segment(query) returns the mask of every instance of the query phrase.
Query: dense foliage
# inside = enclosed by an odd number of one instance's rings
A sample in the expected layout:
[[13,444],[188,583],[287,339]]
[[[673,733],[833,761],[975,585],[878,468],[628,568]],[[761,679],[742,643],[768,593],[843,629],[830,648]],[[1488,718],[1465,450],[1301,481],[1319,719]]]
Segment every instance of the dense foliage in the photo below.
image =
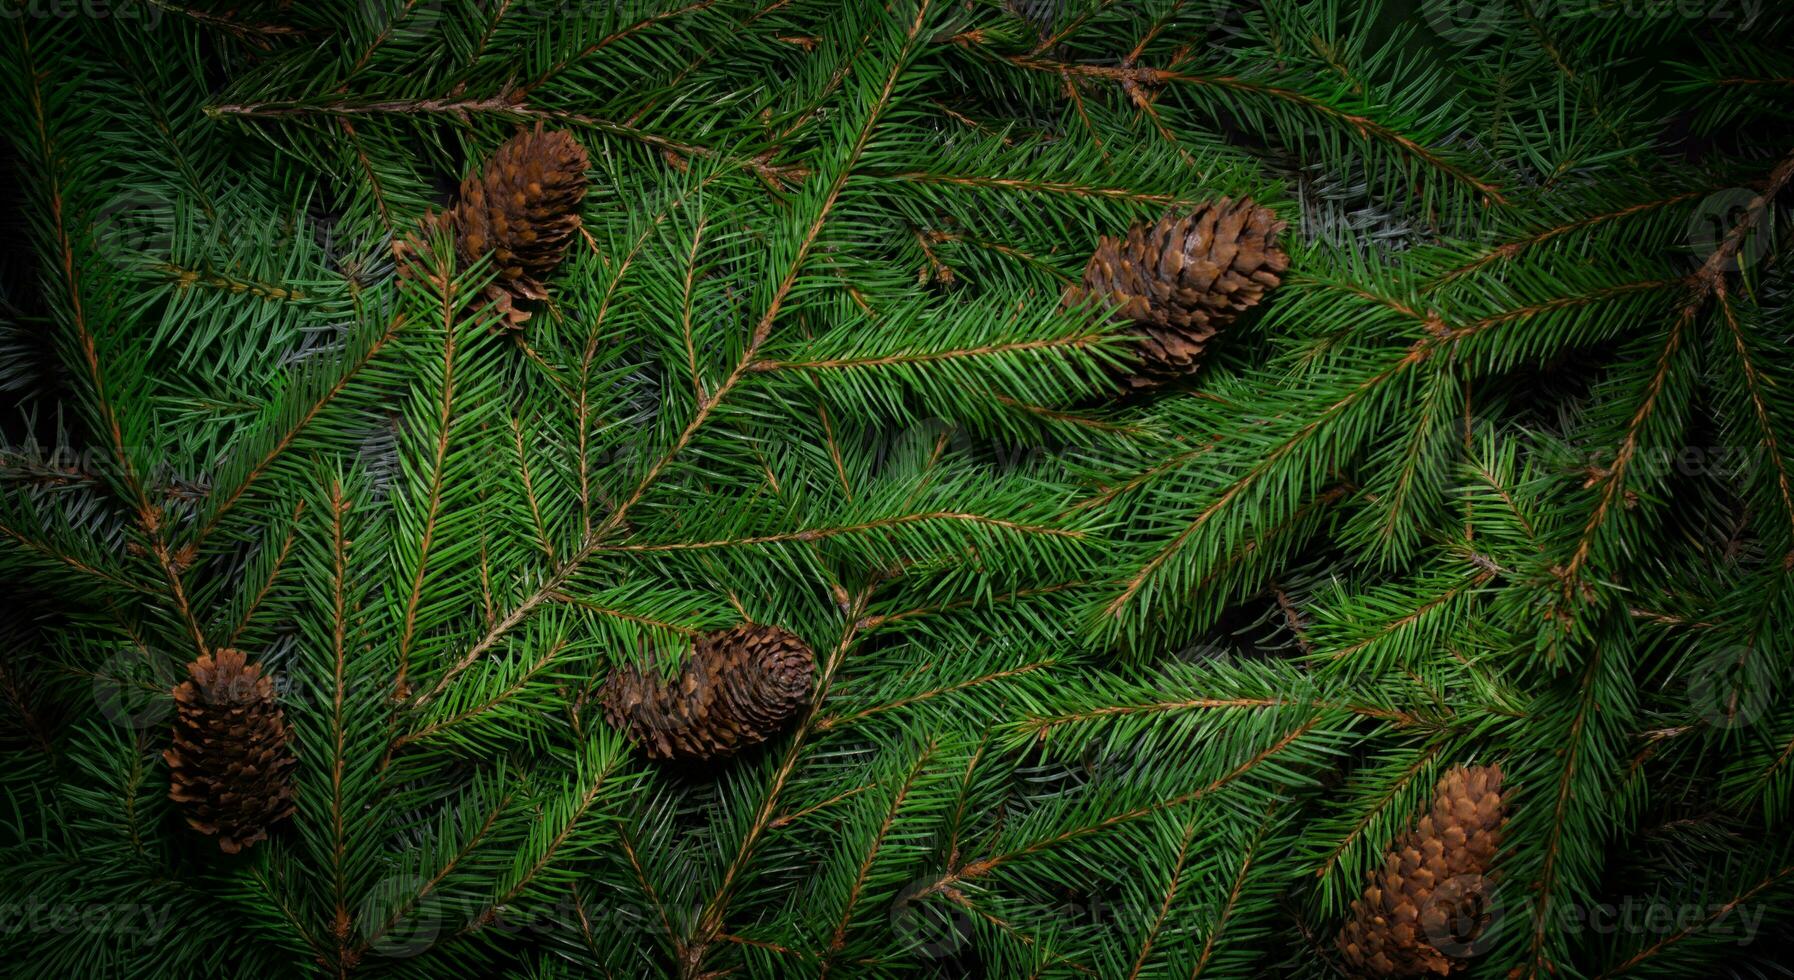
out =
[[[0,956],[41,976],[1329,976],[1342,970],[1332,942],[1355,895],[1452,765],[1499,762],[1510,794],[1491,926],[1466,953],[1476,976],[1760,976],[1774,967],[1793,889],[1794,372],[1790,368],[1791,14],[1768,4],[995,0],[243,0],[6,1],[0,81],[12,187],[0,323],[0,566],[7,578],[0,674]],[[1205,201],[1250,196],[1288,220],[1286,280],[1172,389],[1117,397],[1129,337],[1094,307],[1060,302],[1101,237]],[[568,129],[591,155],[582,234],[520,331],[467,307],[496,271],[429,246],[433,275],[396,276],[393,249],[515,130]],[[816,652],[809,704],[766,745],[707,764],[651,762],[602,719],[598,689],[614,665],[676,666],[697,636],[746,621],[789,628]],[[229,646],[269,665],[294,734],[296,813],[240,855],[188,830],[168,799],[172,688],[196,656]]]

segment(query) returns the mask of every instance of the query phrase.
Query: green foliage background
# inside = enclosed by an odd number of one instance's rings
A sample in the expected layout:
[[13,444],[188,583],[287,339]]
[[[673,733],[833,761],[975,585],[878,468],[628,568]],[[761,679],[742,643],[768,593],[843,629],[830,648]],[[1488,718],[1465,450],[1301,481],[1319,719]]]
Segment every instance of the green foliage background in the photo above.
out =
[[[29,976],[1330,976],[1341,970],[1330,942],[1369,869],[1452,764],[1500,761],[1513,791],[1495,926],[1470,956],[1475,976],[1682,977],[1774,973],[1793,879],[1794,707],[1788,692],[1794,556],[1787,189],[1794,172],[1789,14],[1753,4],[1185,2],[338,0],[317,3],[126,0],[90,6],[8,2],[0,103],[12,159],[0,383],[8,393],[0,554],[7,584],[0,958]],[[1118,328],[1058,302],[1100,236],[1218,196],[1253,196],[1290,221],[1291,275],[1182,389],[1116,402],[1106,375],[1128,352]],[[593,156],[584,238],[551,284],[553,301],[515,336],[454,312],[493,273],[439,263],[446,284],[399,283],[389,247],[519,124],[572,129]],[[611,665],[646,656],[671,669],[693,634],[747,620],[786,625],[818,652],[814,700],[788,732],[760,750],[708,768],[647,765],[597,714],[592,697]],[[299,812],[271,840],[234,859],[184,828],[165,800],[170,687],[199,650],[236,644],[277,669],[299,759]]]

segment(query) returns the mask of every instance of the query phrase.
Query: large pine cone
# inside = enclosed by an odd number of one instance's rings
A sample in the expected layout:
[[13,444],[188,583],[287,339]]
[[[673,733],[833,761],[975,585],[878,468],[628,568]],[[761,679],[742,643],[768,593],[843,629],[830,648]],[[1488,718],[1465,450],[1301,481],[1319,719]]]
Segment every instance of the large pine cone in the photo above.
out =
[[457,249],[463,263],[471,263],[490,253],[499,274],[490,296],[515,326],[530,316],[512,305],[515,299],[546,299],[543,281],[557,268],[581,226],[580,207],[587,189],[588,154],[567,130],[543,131],[539,126],[535,131],[520,132],[499,147],[480,174],[471,174],[462,181],[459,198],[450,213],[457,235]]
[[808,699],[814,663],[812,652],[799,637],[777,626],[746,624],[700,637],[679,676],[670,683],[635,666],[614,670],[604,687],[602,702],[606,719],[639,743],[651,759],[708,759],[726,756],[771,737]]
[[1499,766],[1453,768],[1438,781],[1431,811],[1384,856],[1383,868],[1370,874],[1370,884],[1352,906],[1352,914],[1336,940],[1347,964],[1361,976],[1378,978],[1447,975],[1466,965],[1473,945],[1490,922],[1488,873],[1498,848],[1504,809]]
[[1124,240],[1104,237],[1087,264],[1081,286],[1069,288],[1064,299],[1071,306],[1093,297],[1112,308],[1115,317],[1135,321],[1137,366],[1121,379],[1128,388],[1150,388],[1194,373],[1211,338],[1278,283],[1289,261],[1275,239],[1286,226],[1273,212],[1246,199],[1234,204],[1225,197],[1182,217],[1168,216],[1155,223],[1134,225]]
[[189,678],[172,689],[177,708],[172,745],[163,755],[171,774],[170,799],[182,805],[189,825],[199,832],[217,837],[221,850],[233,854],[265,838],[270,825],[290,815],[294,808],[291,771],[296,762],[288,747],[293,734],[275,697],[271,678],[239,650],[224,648],[188,664]]

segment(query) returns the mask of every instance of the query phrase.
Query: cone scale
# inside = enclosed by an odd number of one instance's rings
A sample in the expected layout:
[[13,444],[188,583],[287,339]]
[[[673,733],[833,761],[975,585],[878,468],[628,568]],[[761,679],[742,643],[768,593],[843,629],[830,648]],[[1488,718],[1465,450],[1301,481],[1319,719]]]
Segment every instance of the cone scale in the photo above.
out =
[[670,683],[633,665],[613,671],[604,688],[602,700],[606,721],[627,733],[653,759],[716,759],[771,738],[807,702],[815,658],[800,638],[781,627],[747,624],[703,636],[696,642],[679,676]]
[[1351,915],[1336,940],[1346,964],[1357,976],[1375,978],[1445,976],[1463,969],[1491,918],[1489,873],[1499,846],[1504,807],[1500,766],[1453,768],[1438,780],[1431,808],[1384,856],[1381,867],[1370,872],[1368,888],[1352,904]]
[[445,212],[427,214],[412,238],[399,246],[401,273],[419,276],[425,240],[444,231],[452,236],[462,268],[490,255],[498,276],[484,289],[483,299],[499,312],[503,325],[520,328],[532,315],[517,303],[547,299],[545,281],[563,261],[567,249],[582,229],[580,207],[587,191],[588,154],[568,131],[538,129],[519,132],[496,150],[479,171],[462,179],[455,203]]
[[297,761],[288,749],[293,735],[275,695],[271,677],[238,650],[223,647],[188,664],[188,678],[172,690],[177,710],[172,743],[163,756],[170,769],[170,799],[180,806],[190,828],[216,838],[221,851],[234,854],[266,838],[270,826],[292,814],[294,807],[291,771]]
[[1272,211],[1245,199],[1235,203],[1224,197],[1184,215],[1170,215],[1155,223],[1135,225],[1124,238],[1102,238],[1087,264],[1081,284],[1067,290],[1064,299],[1067,306],[1094,301],[1109,309],[1114,318],[1133,323],[1135,364],[1119,378],[1127,389],[1153,388],[1195,373],[1210,342],[1245,310],[1257,304],[1268,290],[1278,285],[1290,261],[1275,239],[1286,226]]

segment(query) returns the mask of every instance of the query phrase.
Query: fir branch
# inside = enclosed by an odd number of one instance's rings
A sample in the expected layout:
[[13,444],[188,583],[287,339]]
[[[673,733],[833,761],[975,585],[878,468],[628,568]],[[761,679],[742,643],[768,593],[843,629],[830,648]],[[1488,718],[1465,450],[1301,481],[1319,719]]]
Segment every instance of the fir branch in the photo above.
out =
[[1624,975],[1639,965],[1661,954],[1670,947],[1687,939],[1722,919],[1763,892],[1778,885],[1794,873],[1794,865],[1786,865],[1773,871],[1749,887],[1721,903],[1716,903],[1704,917],[1681,927],[1634,954],[1625,961],[1599,974],[1597,980]]
[[462,658],[450,666],[436,685],[412,703],[417,707],[435,697],[454,677],[478,660],[503,634],[518,624],[569,579],[574,571],[599,548],[604,538],[622,525],[628,514],[711,417],[717,407],[748,373],[767,339],[832,208],[838,200],[883,111],[888,106],[901,71],[905,67],[928,8],[926,0],[921,4],[899,55],[859,127],[836,176],[822,196],[811,221],[798,240],[794,255],[747,341],[739,361],[708,398],[698,403],[697,411],[662,454],[649,467],[630,494],[624,497],[574,554],[546,582],[493,626]]
[[1295,89],[1232,75],[1193,75],[1147,66],[1110,66],[1063,62],[1029,55],[1011,55],[1004,60],[1026,70],[1049,72],[1069,77],[1088,77],[1127,86],[1151,87],[1175,83],[1261,96],[1293,105],[1352,131],[1362,137],[1385,142],[1430,168],[1473,189],[1495,204],[1508,205],[1509,201],[1498,185],[1448,160],[1438,152],[1367,114],[1350,112]]
[[1249,775],[1321,724],[1324,716],[1318,714],[1285,733],[1274,742],[1214,781],[1176,796],[1105,817],[1092,823],[1078,825],[1027,843],[1017,849],[980,858],[959,866],[925,889],[924,894],[933,894],[964,882],[980,878],[1013,861],[1168,809],[1176,808],[1206,797]]
[[1597,536],[1612,513],[1625,487],[1627,473],[1637,451],[1642,429],[1655,408],[1684,335],[1711,298],[1726,296],[1725,273],[1750,232],[1758,225],[1770,203],[1794,177],[1794,153],[1787,154],[1771,173],[1764,191],[1755,196],[1718,246],[1688,281],[1688,292],[1666,336],[1653,373],[1619,443],[1613,461],[1597,479],[1597,500],[1564,567],[1565,596],[1573,598],[1573,590],[1589,560]]
[[520,101],[536,89],[544,86],[560,74],[616,43],[655,26],[710,9],[717,0],[694,0],[683,6],[654,13],[610,33],[590,44],[583,46],[569,58],[559,60],[549,66],[537,77],[519,87],[513,95]]

